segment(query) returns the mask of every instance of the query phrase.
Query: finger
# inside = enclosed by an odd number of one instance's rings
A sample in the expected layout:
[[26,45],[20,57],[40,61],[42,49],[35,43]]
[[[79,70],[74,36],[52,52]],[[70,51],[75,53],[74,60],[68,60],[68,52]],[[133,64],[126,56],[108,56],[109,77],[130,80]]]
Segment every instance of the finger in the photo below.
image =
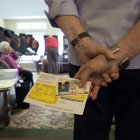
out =
[[84,87],[87,82],[90,78],[90,76],[92,73],[92,69],[90,68],[86,65],[85,64],[84,68],[81,68],[81,70],[77,72],[76,76],[75,74],[76,79],[78,76],[79,81],[80,79],[79,86],[80,88]]
[[109,74],[102,74],[102,76],[101,76],[103,79],[105,83],[111,83],[112,81],[112,79],[111,79]]
[[86,68],[86,66],[84,64],[78,71],[75,75],[74,78],[79,79],[81,74],[82,74],[82,73]]
[[93,85],[98,85],[99,86],[101,84],[102,80],[100,77],[96,75],[97,76],[92,76],[92,81]]
[[115,58],[115,57],[112,50],[108,49],[109,48],[100,47],[98,51],[102,53],[100,54],[104,54],[108,60],[114,60]]
[[101,82],[101,86],[104,87],[108,86],[107,85],[107,83],[105,82]]
[[117,80],[119,77],[119,73],[111,73],[110,76],[112,79],[113,80]]
[[97,77],[93,79],[95,80],[93,80],[95,85],[106,87],[107,85],[107,84],[101,77],[97,76],[95,76]]
[[104,81],[103,80],[101,77],[97,76],[95,77],[94,75],[91,80],[92,80],[92,84],[95,85],[106,87],[107,85],[108,84]]
[[90,75],[85,72],[83,72],[83,73],[80,77],[79,87],[81,88],[85,86],[90,76],[88,76]]
[[89,96],[93,99],[91,100],[95,100],[97,97],[100,87],[101,86],[95,85],[94,86],[89,94]]

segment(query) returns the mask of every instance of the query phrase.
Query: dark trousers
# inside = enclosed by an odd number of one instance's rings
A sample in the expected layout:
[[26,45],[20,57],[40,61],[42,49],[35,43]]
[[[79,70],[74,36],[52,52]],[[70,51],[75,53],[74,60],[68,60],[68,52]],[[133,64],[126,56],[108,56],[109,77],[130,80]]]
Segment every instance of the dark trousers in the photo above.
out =
[[32,82],[32,86],[34,84],[33,77],[33,75],[31,71],[25,70],[21,70],[20,72],[19,70],[19,75],[23,78],[25,82]]
[[[101,88],[98,95],[97,99],[93,101],[89,98],[87,101],[83,116],[77,115],[74,116],[75,120],[74,127],[74,140],[109,140],[109,134],[113,116],[115,117],[115,140],[140,140],[140,70],[125,70],[120,72],[120,76],[118,80],[114,81],[105,88]],[[75,73],[79,68],[80,67],[76,66],[70,64],[70,75],[72,78],[75,74]]]

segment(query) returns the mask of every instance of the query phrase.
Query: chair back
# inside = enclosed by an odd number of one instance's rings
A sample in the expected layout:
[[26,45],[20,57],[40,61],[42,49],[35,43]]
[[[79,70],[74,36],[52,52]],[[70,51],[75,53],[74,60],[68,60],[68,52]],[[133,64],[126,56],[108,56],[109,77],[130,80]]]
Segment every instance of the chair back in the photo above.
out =
[[10,69],[9,65],[5,62],[2,60],[0,60],[0,69]]

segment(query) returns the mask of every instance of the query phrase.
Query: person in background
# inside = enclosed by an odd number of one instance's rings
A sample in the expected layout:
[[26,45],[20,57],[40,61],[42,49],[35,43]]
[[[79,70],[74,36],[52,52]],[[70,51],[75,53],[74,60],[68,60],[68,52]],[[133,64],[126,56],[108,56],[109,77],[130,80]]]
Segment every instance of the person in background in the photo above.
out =
[[12,48],[16,51],[17,51],[18,39],[18,35],[14,33],[14,31],[7,29],[5,29],[4,32],[4,34],[7,40],[11,47]]
[[0,60],[2,60],[6,62],[9,66],[11,69],[18,69],[19,71],[19,75],[22,76],[25,82],[27,81],[32,82],[32,86],[34,84],[33,79],[33,77],[32,72],[24,68],[20,67],[17,63],[18,56],[16,52],[11,48],[8,42],[4,41],[0,42],[0,54],[1,52],[0,56]]
[[85,108],[83,116],[78,115],[74,115],[74,140],[109,140],[109,135],[113,116],[115,119],[115,140],[139,140],[140,136],[139,132],[140,128],[140,93],[139,95],[140,87],[140,17],[140,0],[134,0],[125,1],[117,0],[107,1],[97,0],[87,0],[89,1],[81,0],[44,0],[49,7],[49,11],[48,15],[54,26],[60,27],[69,40],[70,44],[68,52],[70,65],[69,70],[70,76],[80,79],[80,87],[84,86],[89,79],[92,83],[92,87]]
[[39,42],[32,36],[34,35],[29,34],[27,36],[26,34],[27,47],[31,48],[35,53],[36,55],[39,47]]
[[21,54],[20,55],[26,54],[27,50],[27,44],[26,35],[22,33],[20,33],[18,37],[18,42],[16,50],[17,51]]
[[52,36],[47,36],[45,39],[45,44],[46,46],[45,47],[47,55],[48,63],[48,72],[52,74],[58,74],[58,63],[57,65],[58,61],[58,41],[56,37]]
[[4,28],[0,27],[0,42],[3,41],[7,41],[6,37],[4,35]]

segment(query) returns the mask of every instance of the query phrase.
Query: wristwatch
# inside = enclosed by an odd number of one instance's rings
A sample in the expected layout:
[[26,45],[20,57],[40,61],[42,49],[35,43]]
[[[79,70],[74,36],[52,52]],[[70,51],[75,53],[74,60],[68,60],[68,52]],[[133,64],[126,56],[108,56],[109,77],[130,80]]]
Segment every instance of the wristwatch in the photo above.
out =
[[[120,71],[128,67],[130,63],[130,61],[128,57],[127,57],[121,61],[119,65],[119,69]],[[116,47],[112,48],[113,54],[117,53],[120,49],[119,46],[118,48],[116,44]]]
[[81,33],[75,37],[76,38],[71,41],[71,45],[72,45],[74,49],[75,47],[79,42],[82,38],[86,37],[90,37],[90,36],[87,32],[83,32]]
[[128,67],[130,63],[130,61],[128,57],[123,60],[122,61],[119,65],[119,69],[122,70]]

